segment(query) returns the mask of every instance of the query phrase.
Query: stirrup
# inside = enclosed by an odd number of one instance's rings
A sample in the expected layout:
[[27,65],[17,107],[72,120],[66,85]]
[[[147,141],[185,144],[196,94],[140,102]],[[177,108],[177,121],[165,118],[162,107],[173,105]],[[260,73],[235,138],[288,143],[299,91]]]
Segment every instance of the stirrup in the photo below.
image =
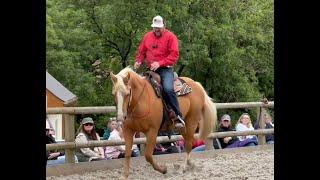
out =
[[181,128],[185,127],[185,123],[183,119],[178,115],[177,118],[177,120],[181,121],[180,122],[175,124],[176,129],[177,128]]

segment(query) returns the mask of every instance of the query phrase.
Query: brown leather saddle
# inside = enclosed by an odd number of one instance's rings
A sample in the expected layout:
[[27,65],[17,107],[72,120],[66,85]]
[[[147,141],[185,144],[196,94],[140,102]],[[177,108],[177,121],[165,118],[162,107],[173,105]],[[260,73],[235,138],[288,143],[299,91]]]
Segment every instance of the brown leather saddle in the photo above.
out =
[[[172,120],[173,124],[176,119],[176,115],[175,113],[170,106],[165,100],[163,94],[164,92],[161,83],[161,78],[159,74],[155,72],[151,71],[147,71],[143,74],[146,78],[151,84],[158,98],[161,98],[164,106],[163,107],[163,118],[162,123],[160,128],[160,130],[165,123],[166,122],[168,122],[168,120]],[[176,73],[174,73],[175,75],[174,86],[174,90],[178,97],[179,96],[183,96],[189,94],[191,91],[192,93],[192,88],[182,79],[178,77]]]
[[[146,71],[144,74],[153,87],[156,93],[159,98],[162,98],[162,91],[161,78],[159,74],[155,72],[151,71]],[[174,85],[174,90],[177,95],[178,96],[182,96],[192,92],[192,88],[181,78],[178,77],[177,73],[174,72],[175,76]]]

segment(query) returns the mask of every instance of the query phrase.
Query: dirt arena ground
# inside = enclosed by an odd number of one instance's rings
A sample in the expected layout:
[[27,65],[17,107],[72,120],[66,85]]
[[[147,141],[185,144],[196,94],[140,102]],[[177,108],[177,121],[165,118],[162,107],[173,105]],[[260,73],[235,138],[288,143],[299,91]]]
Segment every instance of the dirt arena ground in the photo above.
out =
[[[193,168],[188,167],[185,173],[184,170],[184,160],[185,154],[175,154],[154,156],[158,163],[167,165],[168,173],[163,175],[156,171],[145,161],[144,157],[134,158],[131,163],[131,171],[129,179],[154,180],[196,180],[209,179],[222,180],[226,179],[239,180],[269,180],[274,179],[274,151],[273,146],[270,145],[266,148],[254,147],[242,148],[238,148],[227,150],[221,150],[209,151],[197,153],[193,153],[192,157],[195,167]],[[114,162],[107,164],[104,162],[91,162],[91,164],[84,164],[80,163],[76,165],[71,165],[69,170],[77,173],[73,174],[67,173],[67,166],[49,170],[47,169],[47,180],[86,180],[109,179],[123,179],[121,178],[123,171],[123,160],[108,160]],[[98,167],[101,169],[94,170],[93,166]],[[92,166],[90,170],[88,166]],[[97,163],[94,166],[93,163]]]

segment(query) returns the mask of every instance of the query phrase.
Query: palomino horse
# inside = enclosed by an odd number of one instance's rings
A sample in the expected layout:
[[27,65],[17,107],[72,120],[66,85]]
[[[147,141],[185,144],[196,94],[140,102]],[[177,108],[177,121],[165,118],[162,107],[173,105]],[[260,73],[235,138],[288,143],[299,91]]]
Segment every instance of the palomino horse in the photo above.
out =
[[[160,166],[152,159],[153,151],[156,143],[156,139],[163,117],[163,105],[161,99],[157,97],[153,88],[147,80],[136,73],[131,69],[127,67],[115,75],[111,72],[110,74],[113,84],[112,94],[114,95],[117,106],[117,119],[123,122],[123,129],[125,144],[125,168],[124,177],[127,178],[129,174],[129,170],[131,154],[131,150],[133,143],[133,137],[136,132],[143,132],[146,136],[147,141],[145,155],[146,160],[152,165],[154,169],[164,174],[167,172],[166,166]],[[190,153],[192,149],[192,144],[195,132],[199,123],[199,129],[200,139],[205,140],[208,135],[215,128],[217,119],[216,108],[215,104],[211,100],[200,83],[196,82],[189,78],[183,77],[187,84],[191,86],[192,92],[186,95],[178,97],[180,108],[182,113],[185,118],[186,124],[184,129],[181,133],[185,140],[186,157],[185,166],[192,165],[190,158]]]

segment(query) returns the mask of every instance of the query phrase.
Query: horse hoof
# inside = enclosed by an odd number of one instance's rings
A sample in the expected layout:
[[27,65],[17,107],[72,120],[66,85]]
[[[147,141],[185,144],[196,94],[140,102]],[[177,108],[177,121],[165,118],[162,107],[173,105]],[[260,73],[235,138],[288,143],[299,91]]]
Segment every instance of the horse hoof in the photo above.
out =
[[196,165],[190,160],[191,159],[187,160],[187,165],[191,166],[189,167],[194,167]]
[[124,176],[120,176],[119,179],[122,180],[128,180],[128,177]]
[[162,174],[166,174],[167,172],[167,167],[166,166],[162,166],[160,167],[160,171]]
[[175,170],[179,170],[180,168],[180,164],[173,164]]
[[190,163],[189,166],[191,170],[195,169],[195,164],[194,163]]

